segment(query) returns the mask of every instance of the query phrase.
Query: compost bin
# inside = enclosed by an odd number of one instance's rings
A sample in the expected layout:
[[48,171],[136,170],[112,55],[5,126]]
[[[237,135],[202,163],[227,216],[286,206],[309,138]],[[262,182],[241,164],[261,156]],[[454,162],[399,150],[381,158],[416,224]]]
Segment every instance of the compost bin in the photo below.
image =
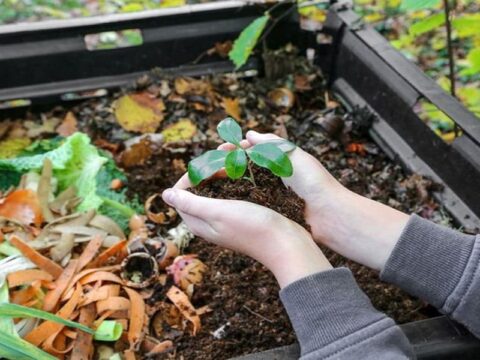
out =
[[[0,102],[15,102],[24,106],[4,108],[0,115],[2,119],[20,118],[51,111],[57,105],[70,109],[80,106],[91,93],[112,94],[127,86],[145,87],[145,73],[157,79],[172,79],[231,73],[234,69],[231,62],[218,54],[204,54],[216,44],[235,39],[246,26],[265,11],[266,5],[248,3],[240,1],[226,1],[163,10],[60,21],[47,21],[36,24],[19,24],[0,27]],[[305,56],[320,69],[329,89],[350,116],[348,121],[369,132],[365,135],[392,160],[391,164],[401,164],[407,173],[416,173],[442,187],[432,195],[449,213],[456,224],[472,231],[480,229],[480,122],[455,99],[448,95],[420,70],[389,45],[381,35],[365,24],[348,8],[333,4],[322,31],[303,31],[294,12],[277,23],[262,45],[269,49],[282,49],[289,43],[295,44],[300,55]],[[458,324],[428,309],[431,318],[407,323],[401,326],[420,359],[474,359],[480,350],[480,342]],[[415,112],[415,105],[422,99],[431,102],[455,121],[459,129],[457,138],[450,145],[434,134]],[[139,46],[102,50],[87,50],[84,36],[110,31],[120,31],[133,28],[141,32],[143,43]],[[269,67],[269,56],[253,55],[238,73],[247,90],[250,79],[276,76]],[[288,359],[298,357],[298,347],[293,345],[245,357],[251,359]],[[242,269],[246,266],[256,267],[240,258],[230,266]],[[199,252],[214,252],[211,248],[205,250],[195,244],[193,249]],[[296,126],[301,127],[302,121],[309,122],[314,114],[305,119],[297,119]],[[287,11],[293,5],[287,3],[275,11]],[[89,111],[90,116],[99,114],[93,105]],[[281,342],[291,343],[291,335],[283,337]],[[247,306],[247,311],[255,318],[258,314]],[[389,175],[396,176],[404,170],[396,169]],[[184,346],[196,341],[193,336]],[[243,349],[242,354],[255,351],[253,347],[250,351]],[[214,290],[209,296],[213,298],[218,294]],[[139,193],[150,190],[137,188]],[[269,346],[276,347],[273,339]],[[142,171],[137,176],[146,176]],[[215,253],[221,259],[222,253]]]

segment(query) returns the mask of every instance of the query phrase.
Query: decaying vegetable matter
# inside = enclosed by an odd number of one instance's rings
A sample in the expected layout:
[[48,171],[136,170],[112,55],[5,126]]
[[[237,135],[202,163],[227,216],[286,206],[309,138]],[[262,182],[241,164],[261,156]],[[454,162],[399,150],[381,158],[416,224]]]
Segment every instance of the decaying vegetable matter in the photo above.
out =
[[[172,351],[174,347],[173,339],[162,335],[164,323],[158,320],[175,315],[175,323],[167,326],[194,335],[201,329],[200,317],[209,308],[197,309],[190,302],[195,286],[200,284],[206,267],[195,255],[180,255],[192,235],[185,236],[186,230],[181,222],[167,238],[153,235],[149,228],[149,220],[162,224],[171,224],[176,214],[173,209],[167,209],[165,214],[156,209],[159,205],[158,195],[154,195],[145,202],[146,215],[137,214],[127,206],[111,198],[97,195],[121,190],[118,186],[102,189],[100,183],[87,185],[64,173],[65,162],[61,163],[58,153],[67,145],[79,140],[90,148],[88,137],[74,133],[51,152],[1,161],[0,173],[15,171],[20,176],[11,181],[9,189],[0,194],[0,253],[4,259],[0,260],[0,356],[9,359],[41,359],[66,358],[74,360],[97,358],[102,359],[136,359],[141,353],[148,357]],[[132,213],[127,230],[121,227],[101,208],[104,202],[109,206],[119,209],[123,216]],[[80,159],[70,166],[78,166],[79,175],[86,171],[101,171],[87,168],[95,165],[84,162],[77,148],[71,146],[67,156]],[[115,165],[111,164],[114,176],[122,175]],[[100,205],[82,207],[86,200]],[[101,156],[92,148],[93,158]],[[156,302],[147,302],[151,297],[155,297]],[[23,319],[16,323],[11,319]]]

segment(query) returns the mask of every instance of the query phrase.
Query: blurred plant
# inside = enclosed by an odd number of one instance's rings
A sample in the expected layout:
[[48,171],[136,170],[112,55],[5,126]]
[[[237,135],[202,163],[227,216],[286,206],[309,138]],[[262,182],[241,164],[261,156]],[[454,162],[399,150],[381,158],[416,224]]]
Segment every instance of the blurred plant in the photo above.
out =
[[[329,0],[315,0],[313,1],[298,1],[297,6],[291,6],[284,11],[277,14],[273,15],[279,6],[285,5],[286,2],[279,1],[268,10],[260,17],[251,22],[241,33],[235,41],[231,50],[229,53],[229,57],[235,65],[236,69],[238,69],[245,64],[259,41],[264,38],[265,38],[277,23],[292,12],[298,9],[304,15],[309,15],[323,19],[324,12],[315,11],[318,6],[329,4]],[[289,4],[294,5],[297,1],[293,1]]]
[[0,3],[0,24],[24,21],[36,21],[46,19],[59,19],[88,16],[116,13],[121,13],[148,10],[165,7],[181,6],[186,4],[186,0],[98,0],[94,1],[90,0],[2,0]]
[[[356,0],[357,10],[363,15],[363,19],[370,22],[390,40],[393,46],[403,52],[405,56],[414,61],[436,80],[443,89],[452,93],[474,113],[480,118],[480,16],[478,12],[480,7],[480,0],[458,0],[454,1],[440,0],[384,0],[380,1],[366,0]],[[422,116],[432,128],[447,141],[454,139],[454,122],[439,110],[425,103],[421,103]]]

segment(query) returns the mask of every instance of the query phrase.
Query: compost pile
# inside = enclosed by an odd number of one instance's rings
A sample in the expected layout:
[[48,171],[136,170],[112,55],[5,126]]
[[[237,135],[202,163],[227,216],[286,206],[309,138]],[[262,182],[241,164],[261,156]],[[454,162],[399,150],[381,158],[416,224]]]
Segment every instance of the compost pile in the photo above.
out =
[[[247,257],[211,245],[192,235],[175,212],[162,202],[159,193],[173,185],[185,172],[189,160],[222,143],[216,132],[216,125],[227,116],[235,118],[245,131],[273,132],[292,141],[315,156],[346,186],[358,193],[406,212],[447,224],[450,220],[430,195],[436,184],[417,175],[407,175],[384,155],[368,136],[368,129],[374,119],[365,109],[355,109],[349,113],[327,92],[321,74],[304,59],[289,50],[271,55],[282,58],[286,68],[278,68],[266,78],[249,77],[244,74],[226,74],[201,78],[175,77],[157,70],[141,78],[132,86],[110,96],[90,99],[68,107],[64,104],[42,113],[27,113],[23,119],[10,119],[0,123],[0,189],[0,252],[3,258],[0,270],[0,335],[38,359],[49,358],[84,359],[86,355],[99,359],[129,359],[149,357],[180,359],[223,359],[293,343],[295,338],[287,316],[278,298],[278,287],[273,277],[262,265]],[[376,273],[327,251],[333,266],[349,266],[375,306],[401,323],[425,318],[431,311],[427,304],[410,297],[398,289],[380,282]],[[210,196],[249,198],[254,190],[242,184],[243,194],[217,194],[213,182],[201,191]],[[300,222],[297,209],[290,216]],[[233,180],[228,186],[235,192],[237,188]]]

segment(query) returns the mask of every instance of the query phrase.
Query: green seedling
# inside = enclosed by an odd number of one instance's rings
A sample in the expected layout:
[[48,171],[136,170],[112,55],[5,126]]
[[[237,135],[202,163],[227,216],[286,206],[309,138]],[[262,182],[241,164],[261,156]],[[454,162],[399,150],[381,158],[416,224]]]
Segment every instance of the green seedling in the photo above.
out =
[[201,181],[211,176],[223,168],[224,168],[228,177],[235,180],[244,177],[248,168],[249,174],[248,179],[256,186],[253,175],[251,167],[251,163],[270,170],[274,174],[281,177],[290,177],[293,173],[292,163],[288,157],[288,152],[294,150],[296,146],[292,143],[283,139],[274,140],[256,145],[247,149],[243,149],[240,144],[243,138],[241,127],[233,118],[226,118],[218,124],[217,129],[219,136],[225,141],[236,146],[231,151],[223,150],[210,150],[189,162],[188,169],[189,179],[194,186],[198,185]]

